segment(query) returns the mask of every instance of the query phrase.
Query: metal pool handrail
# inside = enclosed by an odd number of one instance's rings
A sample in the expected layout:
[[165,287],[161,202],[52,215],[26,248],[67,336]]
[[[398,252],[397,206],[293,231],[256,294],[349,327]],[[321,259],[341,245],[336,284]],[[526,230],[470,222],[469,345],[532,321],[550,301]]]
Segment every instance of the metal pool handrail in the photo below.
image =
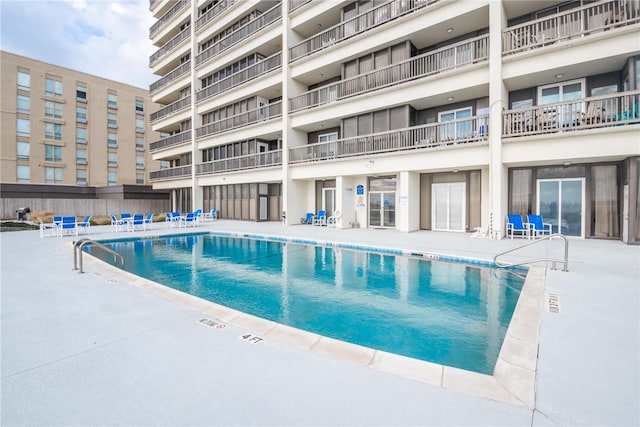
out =
[[[82,255],[84,247],[90,245],[94,245],[108,253],[112,254],[114,257],[114,266],[118,267],[117,266],[117,260],[120,259],[121,261],[121,268],[124,268],[125,262],[124,257],[119,253],[96,241],[88,238],[84,238],[73,242],[74,258],[74,270],[80,270],[80,273],[83,273],[83,268]],[[79,269],[77,264],[78,257],[79,259]],[[79,251],[79,258],[77,254]]]
[[[568,239],[562,233],[556,233],[525,244],[520,246],[495,255],[493,261],[496,266],[500,268],[503,268],[541,262],[552,262],[552,270],[557,270],[557,263],[563,263],[564,266],[563,271],[568,272]],[[541,242],[545,240],[550,240],[558,237],[564,239],[564,259],[540,258],[535,258],[535,259],[518,263],[501,263],[497,261],[498,257],[502,256],[515,251]]]

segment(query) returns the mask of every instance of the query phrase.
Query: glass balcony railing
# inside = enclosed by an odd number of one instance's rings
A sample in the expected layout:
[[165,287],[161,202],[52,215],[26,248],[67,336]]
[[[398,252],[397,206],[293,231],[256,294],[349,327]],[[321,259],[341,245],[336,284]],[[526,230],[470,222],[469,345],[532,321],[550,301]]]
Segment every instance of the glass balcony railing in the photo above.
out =
[[210,9],[197,19],[195,23],[195,29],[198,30],[204,26],[204,25],[212,20],[217,16],[223,12],[239,0],[222,0],[217,3]]
[[395,0],[372,9],[351,19],[349,19],[334,26],[323,32],[309,38],[290,48],[290,62],[314,52],[371,29],[404,15],[415,11],[430,4],[438,2],[440,0]]
[[150,38],[154,37],[165,25],[174,16],[180,11],[188,4],[190,3],[190,0],[179,0],[174,6],[161,17],[150,27],[149,34]]
[[289,163],[293,164],[373,154],[412,150],[433,149],[448,146],[486,142],[489,136],[488,115],[424,125],[409,128],[342,139],[334,141],[306,145],[289,149]]
[[640,91],[630,91],[621,93],[584,98],[577,100],[547,104],[514,110],[510,110],[503,113],[503,137],[518,137],[607,127],[640,124]]
[[237,72],[204,88],[196,93],[196,102],[198,102],[242,84],[280,67],[281,65],[281,53],[276,54]]
[[196,129],[196,138],[199,138],[223,132],[257,123],[263,121],[270,120],[282,116],[282,102],[279,101],[250,111],[226,118],[203,126]]
[[254,34],[263,28],[276,21],[281,18],[281,6],[278,4],[249,22],[200,53],[196,58],[196,66],[203,64],[223,51],[235,45]]
[[191,96],[188,96],[166,106],[155,112],[150,115],[150,119],[151,123],[176,112],[190,107],[191,101]]
[[292,112],[333,102],[346,98],[370,92],[378,89],[455,69],[470,64],[488,60],[488,46],[489,40],[487,36],[482,36],[477,38],[439,49],[374,71],[324,86],[290,99],[290,111]]
[[542,47],[578,37],[586,36],[624,26],[638,24],[640,20],[640,2],[634,1],[616,0],[612,1],[602,1],[576,8],[550,16],[509,27],[503,31],[503,54],[508,55]]
[[192,137],[192,130],[188,130],[162,139],[157,141],[151,142],[149,148],[151,152],[157,151],[179,145],[183,144],[186,142],[190,142]]
[[190,33],[191,31],[189,27],[187,27],[150,56],[149,61],[149,67],[152,67],[158,63],[161,58],[168,54],[172,51],[184,41],[190,38]]
[[282,150],[275,150],[271,151],[229,158],[204,163],[196,165],[196,175],[211,174],[248,169],[252,169],[265,167],[278,166],[282,164]]
[[313,0],[288,0],[289,8],[289,12],[291,12],[300,7],[312,1]]
[[160,79],[150,85],[149,91],[152,93],[158,90],[190,72],[190,65],[191,61],[187,61],[176,68]]
[[171,168],[167,168],[156,171],[150,171],[150,181],[155,181],[166,180],[176,178],[182,178],[191,176],[192,169],[192,165],[188,165],[184,166],[180,166]]

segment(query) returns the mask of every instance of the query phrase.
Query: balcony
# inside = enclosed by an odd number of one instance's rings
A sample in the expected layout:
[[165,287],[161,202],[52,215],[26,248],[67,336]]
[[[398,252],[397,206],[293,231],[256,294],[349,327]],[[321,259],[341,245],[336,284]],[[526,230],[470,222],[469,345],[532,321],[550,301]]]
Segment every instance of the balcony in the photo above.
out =
[[162,57],[169,53],[175,48],[181,44],[185,40],[189,39],[191,30],[190,27],[187,27],[170,40],[164,45],[150,56],[149,61],[149,67],[152,67],[156,65]]
[[396,0],[382,5],[341,23],[305,40],[289,49],[290,55],[290,62],[317,51],[369,30],[406,14],[411,13],[428,5],[438,2],[440,0]]
[[199,138],[223,132],[257,123],[263,121],[282,116],[282,102],[280,101],[253,110],[220,120],[206,125],[196,129],[196,138]]
[[153,93],[165,86],[176,80],[182,76],[187,75],[190,71],[191,61],[187,61],[179,66],[157,81],[151,84],[149,90],[152,94]]
[[195,23],[195,27],[196,31],[212,20],[221,13],[238,1],[239,0],[224,0],[219,2],[209,10],[203,15],[198,18]]
[[192,131],[190,130],[185,131],[157,141],[151,142],[149,150],[153,152],[172,147],[180,145],[186,142],[190,142],[192,137]]
[[310,0],[289,0],[289,12],[292,12],[298,8],[312,1]]
[[282,60],[282,56],[280,52],[255,64],[214,83],[201,90],[196,93],[196,102],[206,99],[249,81],[280,67]]
[[175,112],[185,109],[189,107],[191,103],[191,96],[188,96],[166,106],[155,112],[150,115],[150,119],[151,123],[152,123]]
[[150,181],[154,181],[169,180],[174,178],[178,178],[191,177],[192,165],[187,165],[185,166],[181,166],[170,168],[162,169],[158,171],[154,171],[150,172]]
[[275,150],[271,151],[229,158],[204,163],[196,165],[196,174],[201,175],[212,174],[249,169],[253,169],[265,167],[278,166],[282,164],[282,150]]
[[607,127],[640,124],[640,91],[630,91],[621,93],[585,98],[578,100],[541,105],[527,108],[507,111],[503,113],[503,137],[508,138],[557,133]]
[[190,0],[179,0],[176,4],[152,25],[149,31],[149,38],[153,38],[165,25],[166,23],[170,21],[172,17],[176,15],[185,6],[190,3]]
[[420,150],[433,149],[464,144],[474,144],[487,142],[489,134],[488,121],[488,115],[483,115],[466,119],[423,125],[404,129],[366,135],[326,142],[306,145],[289,149],[289,163],[292,164],[351,157],[356,156],[413,150]]
[[554,44],[571,39],[586,36],[620,27],[636,24],[640,21],[640,3],[636,1],[629,2],[618,0],[614,0],[576,8],[547,17],[510,27],[503,31],[503,55],[509,55]]
[[393,85],[444,72],[475,63],[488,60],[488,46],[489,40],[486,35],[442,48],[377,70],[319,88],[290,99],[290,111],[293,112],[325,104],[346,98],[362,94]]
[[281,18],[281,10],[280,3],[241,27],[237,30],[230,34],[196,56],[196,66],[200,65],[227,49],[250,37],[263,28],[276,21]]

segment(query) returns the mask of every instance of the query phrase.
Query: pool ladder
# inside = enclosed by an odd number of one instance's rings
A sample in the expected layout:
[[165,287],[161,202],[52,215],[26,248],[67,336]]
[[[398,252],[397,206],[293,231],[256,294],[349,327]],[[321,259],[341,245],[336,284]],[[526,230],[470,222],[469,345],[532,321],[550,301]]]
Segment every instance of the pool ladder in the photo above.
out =
[[[495,256],[493,262],[497,267],[502,268],[525,265],[540,262],[551,263],[552,267],[552,270],[556,270],[558,262],[563,264],[563,271],[568,272],[568,241],[567,237],[560,233],[555,233],[533,241],[520,246],[498,254]],[[518,263],[501,263],[498,261],[498,257],[502,256],[521,249],[541,242],[546,240],[550,240],[555,238],[562,238],[564,241],[564,255],[563,259],[543,258],[536,258]]]
[[[94,240],[87,238],[83,238],[73,242],[74,258],[74,270],[80,270],[80,273],[83,273],[83,266],[82,255],[84,247],[87,246],[93,245],[114,256],[114,266],[118,267],[117,266],[118,258],[121,262],[121,268],[124,268],[125,263],[124,258],[121,254],[98,242]],[[79,261],[79,268],[78,265],[78,259]]]

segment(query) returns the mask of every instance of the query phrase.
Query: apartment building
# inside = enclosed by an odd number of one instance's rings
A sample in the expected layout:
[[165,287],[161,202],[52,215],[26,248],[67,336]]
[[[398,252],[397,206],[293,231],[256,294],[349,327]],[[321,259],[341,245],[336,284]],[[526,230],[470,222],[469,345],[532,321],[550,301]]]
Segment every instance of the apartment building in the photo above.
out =
[[164,106],[151,114],[152,128],[164,135],[149,146],[153,159],[169,162],[170,168],[150,172],[153,187],[172,190],[175,209],[217,208],[220,218],[298,223],[305,213],[325,210],[339,228],[356,227],[391,228],[406,232],[422,229],[453,232],[486,231],[497,237],[505,234],[507,214],[540,213],[555,231],[580,238],[608,238],[640,243],[640,166],[640,2],[635,0],[569,1],[454,0],[329,1],[317,0],[150,0],[150,11],[156,19],[149,36],[158,49],[150,58],[150,67],[159,78],[150,86],[151,100]]
[[[147,117],[154,108],[147,90],[2,51],[0,58],[2,80],[1,95],[2,154],[0,160],[0,183],[46,184],[100,187],[104,186],[141,185],[148,183],[148,171],[160,169],[162,163],[152,159],[146,142],[160,138],[160,134],[152,131]],[[47,193],[42,187],[39,191]]]

